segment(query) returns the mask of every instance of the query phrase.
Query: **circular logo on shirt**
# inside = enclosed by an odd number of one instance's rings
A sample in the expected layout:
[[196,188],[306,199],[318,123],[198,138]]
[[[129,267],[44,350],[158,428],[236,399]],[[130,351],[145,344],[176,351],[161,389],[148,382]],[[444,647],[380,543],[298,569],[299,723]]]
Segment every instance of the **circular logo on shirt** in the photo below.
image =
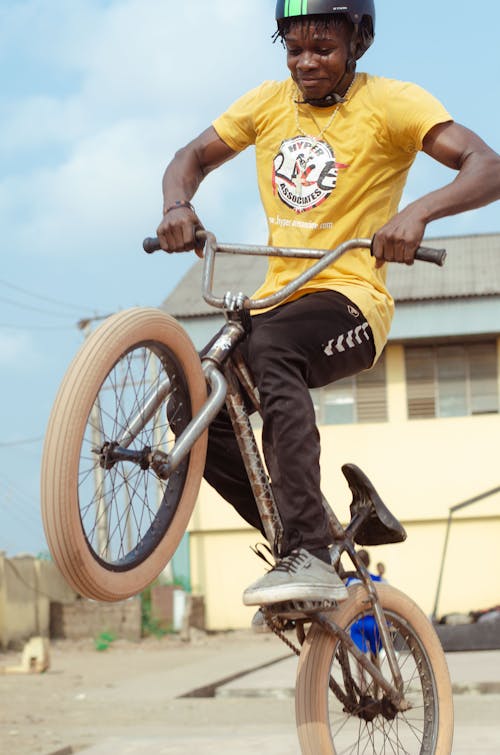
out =
[[316,141],[313,137],[305,136],[297,136],[282,142],[280,149],[273,161],[273,190],[287,206],[298,212],[304,212],[317,206],[329,197],[336,185],[338,169],[348,166],[336,163],[334,153],[330,145],[323,141]]

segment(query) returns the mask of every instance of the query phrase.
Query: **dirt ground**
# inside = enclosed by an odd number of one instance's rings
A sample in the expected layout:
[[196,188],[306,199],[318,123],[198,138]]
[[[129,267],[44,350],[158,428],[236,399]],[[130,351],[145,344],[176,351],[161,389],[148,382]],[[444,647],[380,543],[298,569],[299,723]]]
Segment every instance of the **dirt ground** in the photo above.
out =
[[[173,737],[188,729],[195,733],[203,727],[238,727],[252,722],[256,714],[263,723],[282,724],[294,732],[293,700],[265,700],[261,702],[262,712],[258,713],[244,700],[182,697],[193,690],[286,655],[288,650],[275,638],[235,633],[212,635],[195,633],[189,642],[183,642],[176,636],[143,639],[139,644],[116,639],[104,650],[97,650],[95,640],[55,641],[50,644],[50,668],[42,674],[0,674],[0,754],[5,755],[70,755],[113,737],[164,736],[166,731]],[[21,653],[0,653],[0,668],[20,664]]]
[[[210,635],[194,631],[189,642],[183,642],[177,635],[145,639],[138,644],[116,639],[105,649],[97,651],[95,639],[52,642],[50,646],[50,668],[43,674],[0,674],[0,755],[70,755],[92,748],[92,755],[123,755],[127,753],[167,753],[171,755],[218,755],[222,752],[232,755],[299,755],[294,712],[293,689],[295,662],[288,649],[274,635],[257,635],[243,631]],[[466,694],[464,682],[499,679],[500,652],[488,653],[452,654],[452,679],[462,690],[455,698],[455,737],[453,755],[487,755],[500,752],[500,729],[498,721],[500,694],[480,694],[475,686]],[[202,688],[207,692],[219,683],[238,676],[239,681],[219,686],[222,693],[241,683],[248,686],[247,672],[264,666],[256,675],[260,680],[268,671],[278,691],[290,692],[288,696],[275,696],[267,687],[264,696],[234,696],[196,697],[189,694]],[[0,653],[0,669],[20,664],[21,652]],[[284,665],[292,673],[279,676]]]

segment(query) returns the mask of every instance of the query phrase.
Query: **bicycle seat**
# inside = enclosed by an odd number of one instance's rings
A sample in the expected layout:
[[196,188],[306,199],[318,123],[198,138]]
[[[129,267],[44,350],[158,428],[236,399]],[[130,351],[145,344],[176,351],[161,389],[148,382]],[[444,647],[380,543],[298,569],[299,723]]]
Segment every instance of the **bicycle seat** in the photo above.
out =
[[401,542],[406,539],[407,534],[402,524],[393,516],[380,497],[372,483],[359,467],[353,464],[346,464],[342,466],[342,471],[354,496],[350,505],[351,517],[362,514],[366,516],[365,520],[356,532],[354,539],[358,545],[377,545]]

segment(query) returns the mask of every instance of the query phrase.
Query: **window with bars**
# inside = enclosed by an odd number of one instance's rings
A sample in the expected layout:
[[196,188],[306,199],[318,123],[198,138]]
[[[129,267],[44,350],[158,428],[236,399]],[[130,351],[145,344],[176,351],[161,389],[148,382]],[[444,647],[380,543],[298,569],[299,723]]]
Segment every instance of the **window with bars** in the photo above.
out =
[[499,412],[497,346],[495,341],[478,343],[412,347],[405,347],[405,359],[408,411],[408,419],[440,417],[467,416],[488,413],[495,413]]
[[328,386],[311,391],[316,413],[316,418],[318,425],[384,422],[388,419],[385,357],[383,353],[375,366],[370,370],[335,382]]

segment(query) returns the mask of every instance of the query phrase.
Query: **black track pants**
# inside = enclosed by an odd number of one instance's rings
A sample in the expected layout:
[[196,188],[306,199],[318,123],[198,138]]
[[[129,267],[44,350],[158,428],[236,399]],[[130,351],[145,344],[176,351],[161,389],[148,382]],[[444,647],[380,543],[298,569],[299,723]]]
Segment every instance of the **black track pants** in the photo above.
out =
[[[372,365],[375,352],[371,330],[362,313],[342,294],[332,291],[313,293],[252,318],[252,333],[240,347],[251,370],[260,394],[263,413],[263,451],[284,530],[281,556],[301,545],[311,551],[317,551],[330,544],[325,513],[321,502],[320,479],[320,440],[309,388],[320,387],[368,368]],[[251,525],[262,531],[260,518],[227,411],[223,409],[210,426],[205,478]]]

